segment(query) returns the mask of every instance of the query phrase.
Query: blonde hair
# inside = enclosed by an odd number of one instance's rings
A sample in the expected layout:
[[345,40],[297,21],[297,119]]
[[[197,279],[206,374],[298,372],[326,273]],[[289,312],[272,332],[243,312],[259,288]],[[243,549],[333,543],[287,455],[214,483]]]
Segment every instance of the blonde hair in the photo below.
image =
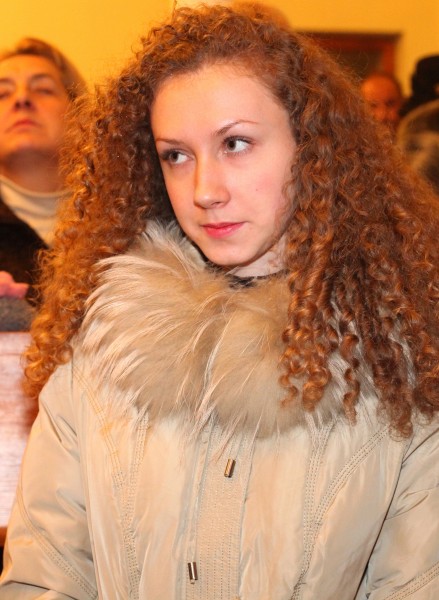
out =
[[87,87],[85,81],[80,74],[74,65],[69,61],[65,55],[52,45],[39,39],[27,37],[20,40],[13,48],[3,51],[0,55],[0,62],[9,58],[22,55],[29,55],[42,57],[50,61],[56,67],[60,74],[62,83],[71,101],[86,91]]

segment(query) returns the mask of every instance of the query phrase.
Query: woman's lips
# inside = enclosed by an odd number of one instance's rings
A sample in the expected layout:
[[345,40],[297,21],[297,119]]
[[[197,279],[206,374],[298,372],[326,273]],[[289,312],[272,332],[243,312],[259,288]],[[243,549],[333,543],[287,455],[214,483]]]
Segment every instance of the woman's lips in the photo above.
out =
[[204,229],[209,236],[215,238],[220,238],[228,236],[234,233],[244,225],[240,222],[236,223],[219,223],[202,225]]
[[37,124],[34,120],[30,119],[21,119],[16,121],[15,121],[9,129],[11,130],[15,129],[32,127],[36,127],[38,125]]

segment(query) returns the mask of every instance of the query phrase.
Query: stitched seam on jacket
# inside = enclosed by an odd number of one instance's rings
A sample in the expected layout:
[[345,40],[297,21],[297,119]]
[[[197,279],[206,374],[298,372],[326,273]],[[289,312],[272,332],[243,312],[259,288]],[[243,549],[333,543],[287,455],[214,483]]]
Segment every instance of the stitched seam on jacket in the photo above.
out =
[[363,461],[374,449],[388,433],[387,425],[377,432],[360,448],[346,465],[341,470],[331,483],[327,491],[324,495],[314,515],[311,532],[307,537],[308,541],[308,545],[305,549],[305,560],[301,575],[295,587],[295,590],[291,600],[299,600],[300,589],[303,583],[304,578],[309,568],[315,545],[324,516],[337,493],[352,474]]
[[[138,600],[139,596],[140,573],[137,563],[134,534],[132,532],[130,519],[131,515],[130,502],[123,501],[126,483],[118,460],[117,449],[108,429],[104,411],[79,369],[75,369],[75,375],[80,381],[97,417],[102,428],[104,439],[108,449],[112,467],[113,478],[118,494],[118,499],[122,498],[120,509],[122,520],[122,533],[127,561],[130,596],[134,600]],[[145,433],[142,421],[142,426],[136,438],[136,450],[135,455],[138,456],[137,447],[144,439]]]
[[330,485],[321,502],[315,516],[315,521],[316,529],[314,537],[314,541],[317,536],[318,530],[322,523],[323,518],[333,499],[348,479],[363,461],[388,434],[388,427],[386,426],[379,431],[356,453]]
[[331,423],[322,430],[317,430],[320,439],[312,440],[314,450],[310,460],[305,492],[304,507],[304,536],[303,534],[304,553],[303,564],[299,578],[295,586],[293,595],[291,600],[298,600],[300,596],[302,582],[308,568],[312,553],[312,526],[314,506],[315,490],[319,472],[319,468],[330,434],[335,423]]
[[138,484],[139,472],[143,457],[147,431],[149,427],[149,421],[147,416],[145,416],[140,419],[138,423],[137,438],[134,452],[132,468],[129,477],[129,484],[126,499],[126,507],[127,521],[131,523],[134,515],[135,499],[135,492]]
[[89,597],[94,599],[98,597],[97,591],[61,554],[39,530],[32,522],[26,510],[23,499],[21,485],[17,492],[17,500],[21,515],[25,524],[43,550],[55,564],[63,570],[67,576],[80,586]]
[[400,600],[409,596],[423,587],[429,583],[439,575],[439,563],[437,563],[427,571],[421,574],[414,579],[408,583],[401,589],[390,594],[387,598],[387,600]]

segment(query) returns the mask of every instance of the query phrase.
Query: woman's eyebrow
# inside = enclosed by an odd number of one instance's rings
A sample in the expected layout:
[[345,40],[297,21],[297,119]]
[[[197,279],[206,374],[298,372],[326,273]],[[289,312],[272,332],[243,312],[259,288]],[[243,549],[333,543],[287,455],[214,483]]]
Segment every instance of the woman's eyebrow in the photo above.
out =
[[[44,79],[49,79],[54,82],[56,83],[56,79],[52,74],[43,72],[41,73],[35,73],[30,76],[28,80],[32,82],[37,81],[37,82]],[[13,84],[16,82],[15,81],[14,77],[10,75],[7,75],[0,78],[0,84]]]
[[242,124],[256,124],[256,122],[251,120],[244,119],[240,119],[235,121],[234,121],[222,127],[215,132],[214,133],[215,136],[220,136],[224,135],[232,128],[237,125]]
[[[217,137],[221,137],[226,134],[231,129],[235,126],[241,124],[249,124],[256,125],[257,122],[247,119],[241,119],[228,123],[212,133],[213,138]],[[160,135],[155,138],[155,142],[161,142],[173,145],[177,145],[184,143],[180,140],[175,138],[169,138],[165,136]]]
[[52,74],[43,72],[41,73],[37,73],[33,74],[30,78],[30,82],[32,83],[47,79],[54,82],[54,83],[58,83],[57,82],[55,78]]

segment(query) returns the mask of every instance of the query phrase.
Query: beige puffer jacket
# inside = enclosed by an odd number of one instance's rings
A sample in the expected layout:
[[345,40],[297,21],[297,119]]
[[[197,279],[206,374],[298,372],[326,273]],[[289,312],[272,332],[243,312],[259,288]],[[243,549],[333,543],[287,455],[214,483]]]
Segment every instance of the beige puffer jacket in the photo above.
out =
[[249,287],[234,287],[221,276],[207,272],[192,248],[174,233],[152,228],[149,236],[130,255],[113,258],[96,293],[71,363],[58,369],[41,394],[41,410],[31,435],[9,529],[0,599],[209,600],[439,600],[439,425],[418,426],[411,440],[393,440],[386,424],[376,417],[376,399],[366,369],[362,376],[362,393],[356,426],[347,422],[341,409],[343,360],[336,356],[330,365],[335,378],[318,410],[310,416],[293,404],[282,402],[284,394],[277,382],[280,339],[288,294],[282,278],[273,278]]

